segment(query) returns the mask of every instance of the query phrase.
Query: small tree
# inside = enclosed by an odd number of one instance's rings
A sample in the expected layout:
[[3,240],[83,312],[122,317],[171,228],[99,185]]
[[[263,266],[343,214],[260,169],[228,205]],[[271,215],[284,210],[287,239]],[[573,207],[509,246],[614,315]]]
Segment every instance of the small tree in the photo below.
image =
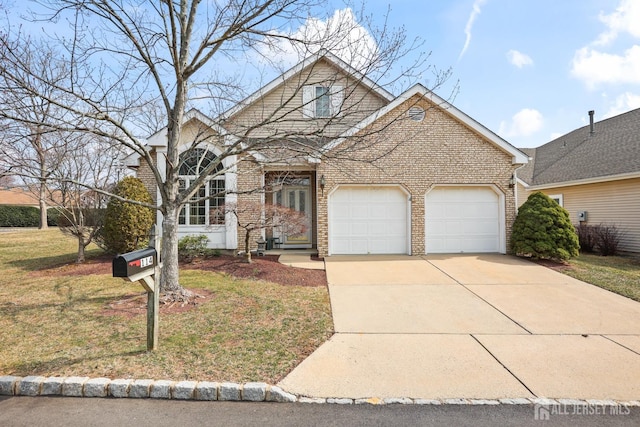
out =
[[304,214],[295,210],[278,205],[268,204],[263,205],[258,202],[253,202],[245,201],[241,205],[233,204],[228,204],[220,209],[221,212],[230,213],[235,219],[238,227],[244,231],[244,255],[247,263],[251,263],[251,237],[264,229],[271,227],[277,227],[287,234],[297,234],[306,232],[308,225],[308,220]]
[[541,192],[535,192],[529,196],[528,200],[520,207],[517,217],[513,225],[511,243],[512,251],[517,255],[545,259],[566,260],[579,254],[579,241],[574,227],[571,223],[568,212],[553,200]]
[[[116,197],[112,197],[107,206],[105,217],[105,224],[102,235],[102,241],[106,250],[115,253],[123,253],[137,249],[146,241],[150,229],[154,222],[154,211],[143,204],[151,205],[152,201],[151,196],[141,180],[133,177],[125,177],[116,186],[114,190]],[[133,200],[142,204],[135,204],[124,200]]]

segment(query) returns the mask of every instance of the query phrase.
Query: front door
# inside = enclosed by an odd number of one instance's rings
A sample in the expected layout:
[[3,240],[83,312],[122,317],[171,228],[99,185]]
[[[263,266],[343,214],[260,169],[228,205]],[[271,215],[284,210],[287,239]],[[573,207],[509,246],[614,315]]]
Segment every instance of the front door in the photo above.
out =
[[291,235],[281,230],[274,230],[274,234],[279,237],[281,242],[288,247],[310,247],[312,240],[311,214],[310,179],[305,178],[295,180],[295,184],[303,184],[301,185],[288,185],[284,183],[281,189],[274,193],[275,203],[304,214],[307,221],[306,232],[299,234]]

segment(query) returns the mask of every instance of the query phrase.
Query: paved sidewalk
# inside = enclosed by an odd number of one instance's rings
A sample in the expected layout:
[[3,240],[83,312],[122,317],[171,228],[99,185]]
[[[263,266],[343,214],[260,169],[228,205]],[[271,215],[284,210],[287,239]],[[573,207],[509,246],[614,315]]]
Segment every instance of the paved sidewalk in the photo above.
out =
[[321,397],[370,398],[404,397],[430,399],[464,398],[469,399],[533,398],[640,400],[640,304],[528,261],[504,255],[435,255],[422,258],[397,256],[330,257],[325,260],[336,334],[278,384],[293,394]]

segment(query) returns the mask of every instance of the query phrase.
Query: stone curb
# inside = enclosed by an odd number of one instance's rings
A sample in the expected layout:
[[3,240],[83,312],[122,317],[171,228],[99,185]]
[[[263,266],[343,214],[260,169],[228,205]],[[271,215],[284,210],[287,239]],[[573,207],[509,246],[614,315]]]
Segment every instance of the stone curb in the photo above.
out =
[[221,401],[280,402],[319,404],[358,405],[364,404],[373,405],[495,405],[551,405],[618,406],[640,407],[640,400],[620,401],[616,400],[525,398],[479,399],[416,399],[404,397],[396,398],[380,398],[376,397],[352,399],[348,398],[318,398],[294,395],[285,391],[279,387],[259,382],[250,382],[243,384],[227,382],[155,380],[149,379],[118,379],[79,377],[55,377],[29,376],[25,377],[9,376],[0,376],[0,395],[9,396],[54,396],[169,399],[178,400]]

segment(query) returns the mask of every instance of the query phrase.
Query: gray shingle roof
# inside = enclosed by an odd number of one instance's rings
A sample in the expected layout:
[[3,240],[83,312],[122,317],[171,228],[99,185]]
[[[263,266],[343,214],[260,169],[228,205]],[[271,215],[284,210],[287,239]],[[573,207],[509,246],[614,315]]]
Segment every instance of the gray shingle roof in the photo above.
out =
[[534,160],[518,171],[518,177],[531,185],[541,185],[617,175],[636,172],[640,172],[640,108],[620,115],[594,123],[594,134],[590,135],[590,125],[579,128],[548,143],[537,148],[532,152],[526,151]]

